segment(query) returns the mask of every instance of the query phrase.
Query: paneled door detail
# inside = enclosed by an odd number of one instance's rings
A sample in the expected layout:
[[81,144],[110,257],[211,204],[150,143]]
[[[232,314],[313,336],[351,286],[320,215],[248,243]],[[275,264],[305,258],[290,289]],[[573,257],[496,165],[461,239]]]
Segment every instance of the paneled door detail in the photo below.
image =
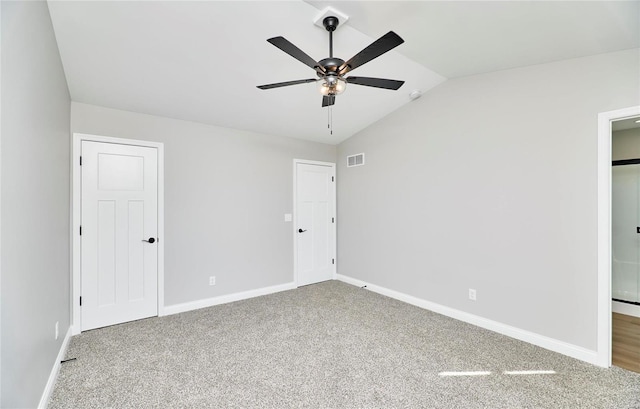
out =
[[297,282],[298,286],[306,285],[332,279],[335,267],[335,171],[333,166],[302,163],[296,163],[296,222],[295,229],[297,258]]
[[157,243],[158,209],[158,154],[156,148],[89,141],[82,141],[81,177],[81,327],[83,331],[157,315],[158,257]]

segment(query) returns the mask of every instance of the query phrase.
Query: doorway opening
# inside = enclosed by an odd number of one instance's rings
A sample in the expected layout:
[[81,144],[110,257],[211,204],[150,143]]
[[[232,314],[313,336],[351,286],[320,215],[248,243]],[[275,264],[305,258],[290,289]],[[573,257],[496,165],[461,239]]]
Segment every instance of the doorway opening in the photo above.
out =
[[611,236],[612,260],[611,264],[612,328],[612,364],[636,372],[640,372],[640,166],[640,117],[633,117],[613,122],[611,127],[612,149],[612,203],[611,207],[612,217]]
[[640,105],[623,109],[600,113],[598,117],[598,233],[597,253],[598,257],[597,265],[598,275],[598,294],[597,344],[596,359],[594,363],[603,367],[610,367],[612,363],[612,140],[613,124],[618,121],[628,120],[632,118],[640,117]]

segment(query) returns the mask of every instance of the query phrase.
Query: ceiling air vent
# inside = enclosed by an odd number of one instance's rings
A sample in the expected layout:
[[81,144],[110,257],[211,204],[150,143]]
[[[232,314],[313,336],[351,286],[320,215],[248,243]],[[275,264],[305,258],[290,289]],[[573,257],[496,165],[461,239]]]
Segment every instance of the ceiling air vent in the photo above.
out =
[[364,165],[365,161],[364,153],[359,153],[361,154],[352,155],[347,157],[347,167],[359,166]]

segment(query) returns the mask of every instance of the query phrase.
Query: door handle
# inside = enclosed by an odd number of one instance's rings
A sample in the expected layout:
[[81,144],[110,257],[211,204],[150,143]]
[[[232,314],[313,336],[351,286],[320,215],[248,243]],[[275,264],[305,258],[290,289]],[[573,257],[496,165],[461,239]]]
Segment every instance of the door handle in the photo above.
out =
[[304,230],[300,228],[298,231],[300,233],[306,232],[308,230]]
[[153,243],[157,240],[156,239],[152,237],[151,236],[148,240],[144,240],[144,239],[141,241],[147,242],[152,244]]

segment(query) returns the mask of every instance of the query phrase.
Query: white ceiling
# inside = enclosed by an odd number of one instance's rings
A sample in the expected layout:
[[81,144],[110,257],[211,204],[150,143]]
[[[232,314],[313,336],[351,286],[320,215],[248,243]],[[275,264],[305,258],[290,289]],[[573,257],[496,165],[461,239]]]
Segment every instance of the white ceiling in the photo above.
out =
[[[335,144],[344,140],[410,101],[409,94],[414,90],[425,92],[449,78],[640,47],[640,1],[568,1],[564,2],[504,1],[255,1],[49,1],[49,7],[72,99],[79,102],[239,129]],[[315,77],[314,71],[265,41],[281,34],[316,60],[328,57],[328,34],[312,22],[329,5],[349,16],[349,22],[334,33],[334,55],[346,60],[391,29],[404,38],[405,43],[354,71],[353,75],[406,80],[398,92],[350,84],[333,107],[333,135],[327,130],[327,108],[321,108],[321,98],[314,83],[261,91],[255,85]]]

